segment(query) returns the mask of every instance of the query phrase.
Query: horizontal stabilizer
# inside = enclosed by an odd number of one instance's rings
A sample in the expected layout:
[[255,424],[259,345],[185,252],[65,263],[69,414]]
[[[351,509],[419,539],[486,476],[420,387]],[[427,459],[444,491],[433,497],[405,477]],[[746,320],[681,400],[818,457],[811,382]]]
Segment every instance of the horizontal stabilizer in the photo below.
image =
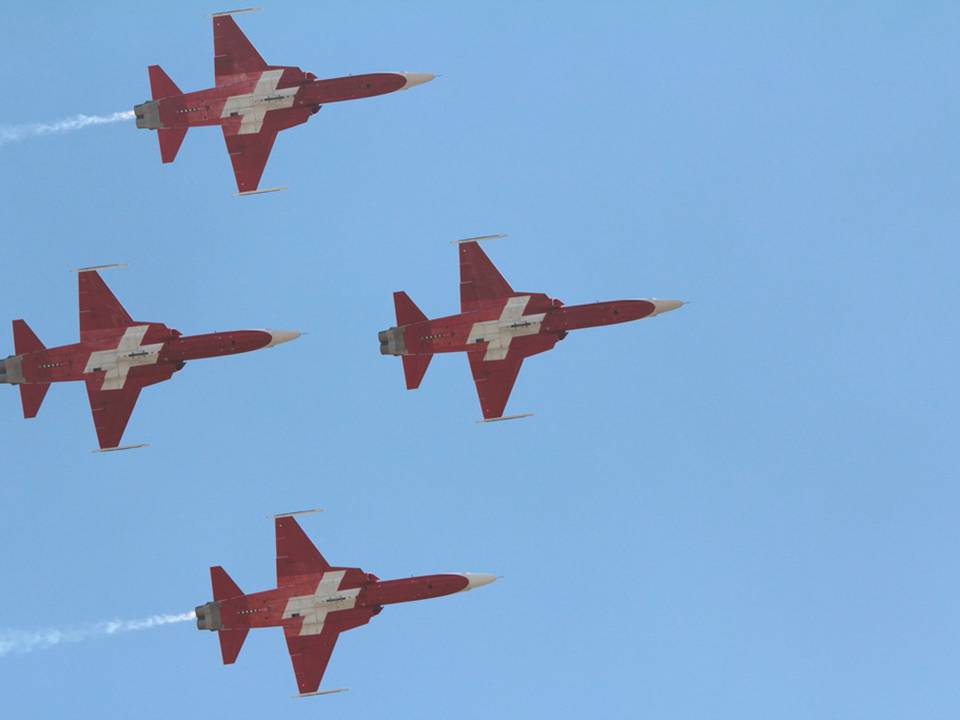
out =
[[34,384],[19,384],[23,409],[24,418],[32,418],[36,416],[47,392],[49,388],[49,383],[38,383]]
[[15,352],[17,355],[46,349],[44,345],[23,319],[13,320],[13,331]]
[[402,356],[403,367],[407,389],[415,389],[419,387],[426,372],[433,356],[432,354],[427,354],[423,355],[406,355]]
[[249,631],[249,628],[241,628],[237,629],[223,629],[218,631],[223,664],[233,664],[237,658]]
[[162,162],[166,164],[174,161],[188,130],[187,126],[182,128],[161,128],[157,130],[157,133],[160,146]]
[[182,92],[159,65],[150,65],[148,71],[152,96],[153,100],[175,96],[182,95]]
[[219,601],[244,596],[243,592],[221,566],[215,566],[210,568],[213,596],[215,601]]
[[399,326],[403,326],[428,320],[428,319],[404,291],[394,292],[395,309],[397,324]]

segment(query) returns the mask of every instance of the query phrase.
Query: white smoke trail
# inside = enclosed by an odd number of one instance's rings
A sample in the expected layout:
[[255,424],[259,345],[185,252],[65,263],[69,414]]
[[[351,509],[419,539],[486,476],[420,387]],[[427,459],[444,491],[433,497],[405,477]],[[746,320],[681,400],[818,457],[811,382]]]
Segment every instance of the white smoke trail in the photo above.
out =
[[195,613],[192,611],[187,613],[154,615],[146,618],[130,620],[114,620],[66,629],[56,629],[52,628],[33,631],[0,630],[0,657],[13,653],[22,654],[53,647],[65,643],[74,643],[95,638],[142,630],[170,624],[183,622],[195,619]]
[[52,123],[39,123],[15,125],[0,125],[0,146],[36,136],[65,133],[96,125],[108,124],[134,119],[134,111],[125,111],[104,115],[87,115],[81,114]]

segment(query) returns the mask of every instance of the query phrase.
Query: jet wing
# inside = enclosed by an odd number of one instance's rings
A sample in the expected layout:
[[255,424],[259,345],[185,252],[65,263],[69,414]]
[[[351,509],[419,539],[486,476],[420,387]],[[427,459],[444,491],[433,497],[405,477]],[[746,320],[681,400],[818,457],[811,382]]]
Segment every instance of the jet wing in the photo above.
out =
[[487,420],[501,418],[524,359],[552,348],[557,341],[557,336],[532,336],[513,338],[506,355],[503,359],[485,360],[486,349],[468,352],[470,364],[484,418]]
[[460,245],[460,278],[461,312],[467,312],[478,304],[491,300],[500,299],[512,296],[515,292],[493,264],[477,242],[465,242]]
[[300,694],[317,692],[337,640],[341,631],[331,623],[326,623],[322,633],[311,635],[300,635],[297,623],[285,623],[284,628],[285,637],[296,677]]
[[289,516],[275,518],[277,580],[279,589],[297,581],[298,576],[312,574],[322,574],[331,567],[304,532],[295,519]]
[[379,612],[381,608],[356,608],[347,610],[333,612],[327,615],[320,632],[303,634],[303,619],[293,618],[284,623],[284,633],[296,676],[300,694],[317,692],[337,639],[342,632],[364,625]]
[[79,317],[81,342],[86,334],[105,329],[128,327],[135,324],[125,309],[96,271],[83,271],[78,273],[79,283]]
[[296,108],[287,110],[276,110],[259,114],[255,112],[243,114],[225,121],[221,126],[234,171],[239,193],[251,192],[257,189],[278,132],[285,129],[307,122],[311,114],[308,108]]
[[238,189],[240,193],[255,191],[258,186],[277,134],[278,130],[262,126],[259,132],[241,134],[238,130],[225,124],[222,128],[227,148],[232,164]]
[[130,370],[122,388],[111,390],[102,390],[105,372],[93,377],[87,377],[86,384],[90,404],[101,450],[118,447],[142,388],[169,379],[176,370],[173,366],[156,365],[148,367],[137,367]]
[[215,80],[217,87],[233,81],[232,76],[240,74],[261,72],[269,67],[230,15],[220,15],[213,18]]

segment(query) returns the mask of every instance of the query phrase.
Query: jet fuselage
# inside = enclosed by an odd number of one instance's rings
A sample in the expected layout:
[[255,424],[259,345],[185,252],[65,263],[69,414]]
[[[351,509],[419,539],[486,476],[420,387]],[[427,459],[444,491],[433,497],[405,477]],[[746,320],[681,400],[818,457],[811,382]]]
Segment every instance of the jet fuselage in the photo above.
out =
[[[402,326],[381,333],[381,350],[384,354],[405,355],[425,355],[434,353],[476,351],[477,345],[486,343],[487,352],[496,353],[508,349],[513,338],[530,335],[544,336],[544,351],[566,336],[569,331],[633,321],[657,314],[656,300],[623,300],[566,306],[560,301],[541,294],[513,296],[505,301],[500,300],[482,304],[471,311]],[[402,337],[402,352],[389,351],[384,337],[392,334],[394,338]]]
[[179,332],[159,323],[136,324],[122,330],[113,329],[98,331],[82,342],[25,353],[7,358],[3,363],[5,372],[0,374],[0,382],[15,384],[47,383],[84,380],[97,373],[106,373],[108,377],[126,375],[130,368],[143,365],[173,365],[178,371],[186,361],[247,352],[268,347],[295,337],[299,334],[279,331],[253,330],[230,331],[183,337]]
[[283,126],[301,124],[324,104],[364,98],[390,93],[419,83],[426,74],[376,73],[320,80],[296,67],[275,67],[265,71],[236,76],[236,80],[228,84],[159,99],[137,106],[138,126],[156,129],[219,125],[238,117],[249,132],[257,132],[267,112],[271,112],[276,123]]
[[[383,581],[374,575],[355,568],[333,568],[320,575],[305,576],[295,584],[211,603],[197,608],[198,626],[202,629],[230,630],[282,626],[303,617],[300,635],[318,634],[327,619],[338,620],[335,613],[346,612],[350,620],[364,618],[364,623],[380,612],[385,605],[416,601],[462,592],[493,581],[493,575],[439,574]],[[211,612],[219,612],[219,624],[211,622]]]

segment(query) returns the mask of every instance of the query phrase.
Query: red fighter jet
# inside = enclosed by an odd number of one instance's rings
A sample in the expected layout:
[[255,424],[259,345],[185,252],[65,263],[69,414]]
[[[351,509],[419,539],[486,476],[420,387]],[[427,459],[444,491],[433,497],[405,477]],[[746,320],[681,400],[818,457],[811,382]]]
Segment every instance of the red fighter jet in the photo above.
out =
[[257,189],[278,131],[304,123],[325,104],[374,96],[410,88],[433,79],[434,75],[426,73],[376,73],[319,80],[314,74],[293,66],[268,65],[239,28],[230,15],[238,10],[213,15],[215,87],[184,94],[158,65],[148,66],[152,100],[134,107],[137,127],[157,130],[163,164],[173,162],[188,129],[197,126],[221,126],[235,173],[239,194],[274,191],[284,188]]
[[398,326],[379,333],[381,354],[402,356],[407,389],[418,388],[434,353],[467,352],[485,422],[528,417],[531,413],[503,417],[503,412],[523,361],[527,357],[549,350],[571,330],[626,322],[654,316],[683,306],[683,301],[648,299],[615,301],[569,306],[544,294],[514,291],[480,247],[477,241],[505,237],[493,235],[459,241],[461,314],[429,320],[404,292],[393,293]]
[[316,548],[292,516],[314,511],[304,511],[275,517],[277,589],[245,595],[221,566],[210,568],[214,601],[196,608],[197,628],[218,631],[223,663],[234,664],[250,628],[283,627],[301,696],[340,692],[345,689],[319,691],[320,683],[340,633],[366,624],[387,605],[420,600],[466,591],[495,581],[495,575],[463,573],[431,575],[384,581],[358,568],[331,566]]
[[80,343],[47,349],[23,319],[13,320],[15,354],[0,362],[0,383],[19,385],[25,419],[35,417],[52,382],[85,381],[101,451],[127,449],[144,445],[120,447],[119,443],[142,388],[167,380],[190,360],[240,353],[270,347],[299,337],[300,333],[289,331],[247,330],[185,336],[161,323],[134,321],[100,277],[98,270],[118,266],[109,265],[79,270],[79,305]]

